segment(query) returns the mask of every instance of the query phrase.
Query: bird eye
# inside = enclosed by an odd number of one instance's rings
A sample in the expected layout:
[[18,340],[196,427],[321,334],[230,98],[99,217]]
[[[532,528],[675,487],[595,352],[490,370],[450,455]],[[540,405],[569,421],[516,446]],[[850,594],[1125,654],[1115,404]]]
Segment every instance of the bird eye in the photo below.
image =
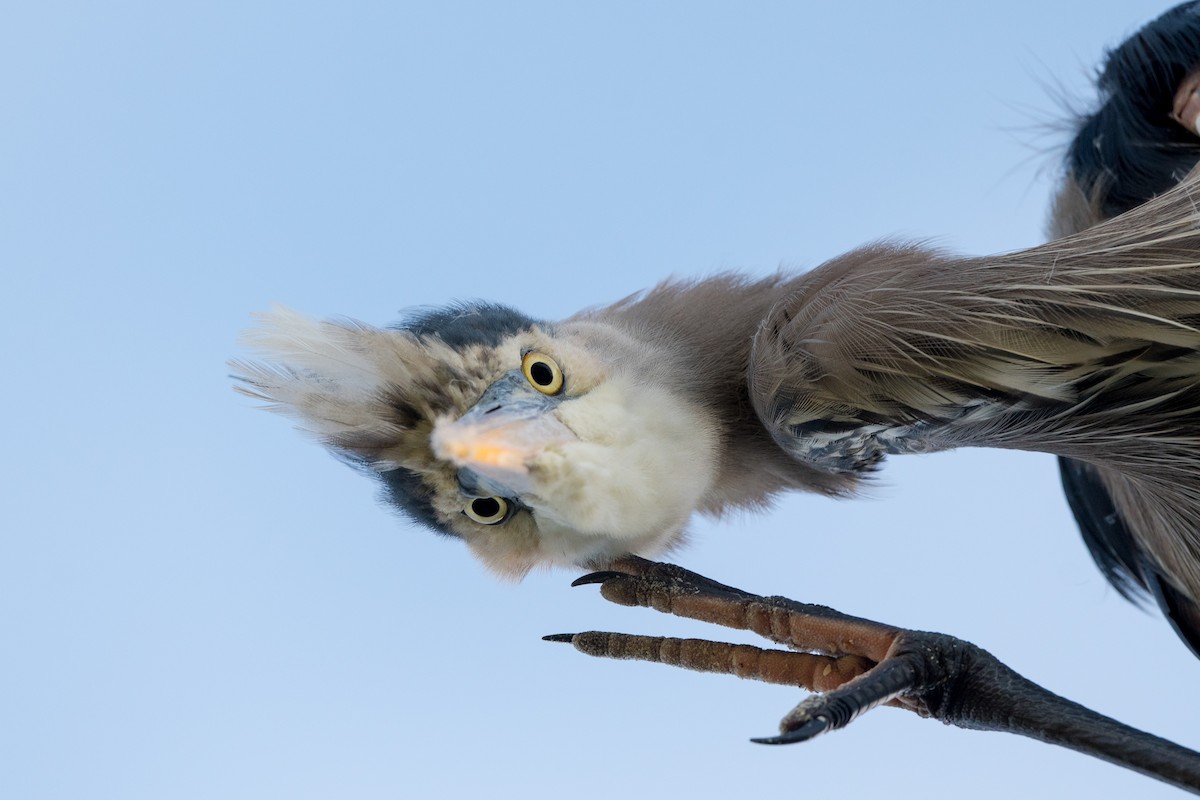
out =
[[555,361],[542,353],[532,351],[525,354],[522,359],[522,370],[524,375],[533,387],[544,394],[553,395],[561,391],[564,383],[564,378],[561,370]]
[[474,498],[464,509],[464,513],[475,522],[486,525],[493,525],[503,522],[508,515],[509,505],[505,499],[498,497]]

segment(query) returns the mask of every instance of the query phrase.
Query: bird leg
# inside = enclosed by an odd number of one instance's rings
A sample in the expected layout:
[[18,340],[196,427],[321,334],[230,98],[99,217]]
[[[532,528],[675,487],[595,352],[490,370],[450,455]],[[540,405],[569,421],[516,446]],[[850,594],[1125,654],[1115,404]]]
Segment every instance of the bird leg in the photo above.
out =
[[648,607],[666,613],[756,633],[795,652],[702,640],[592,632],[548,636],[547,640],[571,643],[578,650],[591,656],[649,661],[815,690],[780,721],[780,735],[753,740],[769,744],[797,743],[843,727],[859,715],[881,704],[901,707],[958,727],[1016,733],[1080,751],[1200,794],[1200,753],[1135,729],[1054,694],[1024,678],[983,649],[949,635],[908,630],[846,615],[824,606],[804,604],[782,597],[761,597],[711,580],[677,566],[633,557],[616,562],[611,569],[582,576],[572,585],[599,584],[602,597],[620,605]]

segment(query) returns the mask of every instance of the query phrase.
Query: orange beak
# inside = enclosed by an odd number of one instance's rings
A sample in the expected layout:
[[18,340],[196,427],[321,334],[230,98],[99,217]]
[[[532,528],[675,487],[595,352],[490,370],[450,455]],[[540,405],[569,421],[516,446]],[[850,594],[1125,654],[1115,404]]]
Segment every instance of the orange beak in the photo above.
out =
[[523,494],[534,489],[529,466],[546,449],[557,444],[573,441],[577,438],[552,412],[544,411],[535,414],[507,411],[503,408],[485,413],[473,409],[458,420],[442,419],[435,424],[431,442],[435,455],[484,479],[497,494],[510,497]]

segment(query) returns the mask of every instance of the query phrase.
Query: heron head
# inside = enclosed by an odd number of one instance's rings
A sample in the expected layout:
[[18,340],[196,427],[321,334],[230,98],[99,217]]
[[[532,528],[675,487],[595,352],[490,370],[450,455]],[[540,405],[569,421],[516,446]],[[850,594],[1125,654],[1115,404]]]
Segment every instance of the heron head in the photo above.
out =
[[490,569],[517,578],[538,565],[586,565],[632,553],[654,555],[680,540],[686,523],[714,479],[717,431],[703,411],[677,391],[669,354],[611,326],[585,319],[546,326],[503,306],[476,304],[423,313],[392,330],[348,322],[320,322],[281,308],[263,316],[247,342],[264,356],[266,363],[236,363],[243,390],[296,417],[337,454],[381,478],[387,499],[416,521],[462,540]]

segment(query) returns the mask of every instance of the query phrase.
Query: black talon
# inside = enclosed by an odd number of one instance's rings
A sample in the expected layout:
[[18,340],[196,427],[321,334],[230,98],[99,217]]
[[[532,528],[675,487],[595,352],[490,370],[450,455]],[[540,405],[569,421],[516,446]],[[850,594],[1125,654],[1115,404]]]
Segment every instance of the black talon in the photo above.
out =
[[571,583],[572,587],[581,586],[587,584],[603,583],[615,577],[625,577],[625,573],[608,570],[594,572],[584,575],[578,578]]
[[551,642],[572,643],[573,640],[576,634],[570,633],[563,633],[557,634],[546,635],[542,637],[543,641]]
[[798,727],[773,737],[752,738],[751,741],[755,743],[775,745],[796,743],[806,741],[824,732],[829,727],[829,719],[822,715],[808,720]]

